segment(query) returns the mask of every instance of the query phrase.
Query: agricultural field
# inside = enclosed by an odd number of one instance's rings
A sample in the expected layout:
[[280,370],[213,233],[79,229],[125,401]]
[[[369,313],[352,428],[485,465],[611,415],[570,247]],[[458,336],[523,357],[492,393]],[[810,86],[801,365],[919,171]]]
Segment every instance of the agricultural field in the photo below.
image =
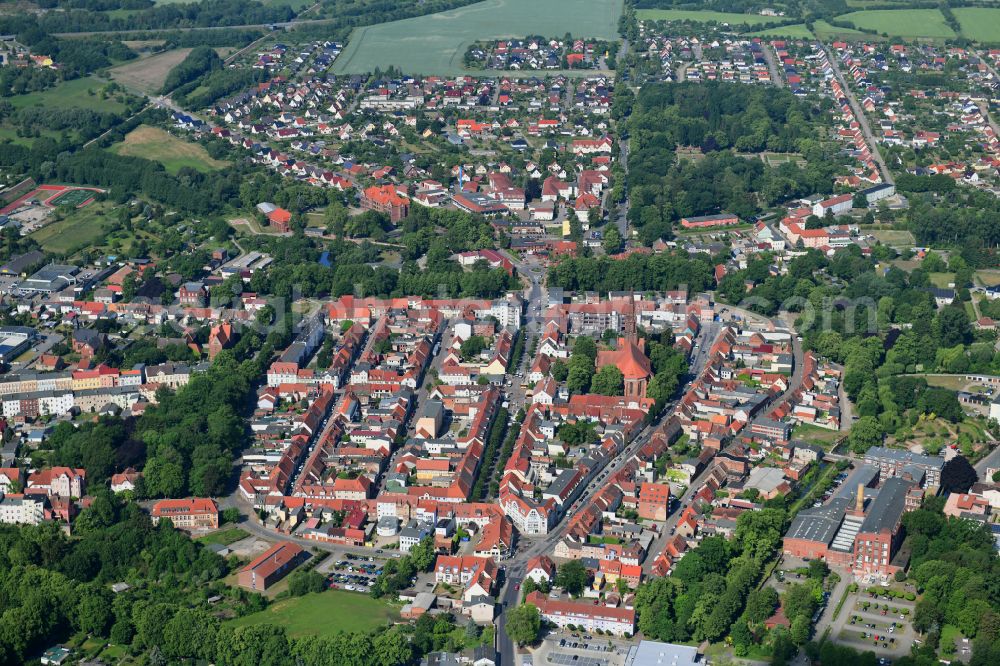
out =
[[320,593],[310,593],[304,596],[281,600],[262,611],[233,620],[227,623],[236,626],[245,626],[265,623],[284,627],[291,637],[317,636],[322,637],[332,636],[341,631],[351,632],[372,630],[398,617],[398,611],[384,602],[373,599],[367,595],[338,590],[330,590]]
[[364,74],[379,68],[396,67],[407,73],[431,75],[459,75],[467,72],[463,64],[464,53],[473,42],[505,38],[523,37],[530,34],[553,35],[571,34],[576,37],[610,40],[618,39],[617,26],[622,7],[621,1],[593,0],[486,0],[479,3],[429,15],[358,28],[351,34],[347,46],[332,68],[338,74]]
[[909,38],[955,38],[955,33],[945,22],[944,17],[938,9],[901,9],[897,10],[871,10],[848,13],[836,18],[852,23],[855,27],[875,30],[880,34]]
[[967,38],[981,42],[994,43],[1000,43],[1000,8],[965,7],[952,9],[961,27],[962,35]]
[[129,88],[133,88],[148,94],[155,94],[159,92],[169,71],[183,60],[192,49],[188,48],[169,50],[146,58],[137,59],[113,68],[109,72],[111,78]]
[[712,11],[663,9],[641,9],[636,12],[638,20],[661,20],[703,22],[715,21],[721,23],[749,25],[758,25],[772,23],[782,20],[783,17],[772,17],[755,14],[747,14]]
[[40,106],[60,108],[77,108],[108,112],[115,112],[122,111],[125,107],[112,96],[102,97],[101,92],[107,83],[92,77],[85,77],[62,82],[54,87],[41,91],[5,98],[16,108],[20,108],[32,106]]
[[176,137],[161,129],[142,124],[126,136],[123,142],[111,147],[118,155],[136,156],[160,162],[172,175],[185,166],[204,172],[215,170],[227,166],[229,162],[213,159],[202,146]]

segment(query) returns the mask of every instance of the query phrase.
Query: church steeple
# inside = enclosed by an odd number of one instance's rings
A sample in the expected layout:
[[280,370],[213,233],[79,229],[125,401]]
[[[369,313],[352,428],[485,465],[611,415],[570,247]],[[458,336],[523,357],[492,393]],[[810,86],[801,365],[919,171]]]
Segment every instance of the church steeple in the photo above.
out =
[[624,329],[624,336],[626,340],[634,344],[638,342],[636,313],[635,304],[634,292],[630,291],[628,299],[628,309],[625,314]]

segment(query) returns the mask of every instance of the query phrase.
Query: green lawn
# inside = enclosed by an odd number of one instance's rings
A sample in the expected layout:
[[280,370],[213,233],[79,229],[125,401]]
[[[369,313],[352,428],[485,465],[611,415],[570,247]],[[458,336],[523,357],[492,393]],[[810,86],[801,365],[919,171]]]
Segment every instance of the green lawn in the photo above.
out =
[[794,427],[791,435],[793,439],[800,439],[810,443],[815,443],[825,448],[833,443],[842,436],[840,431],[818,427],[811,424],[799,424]]
[[792,25],[772,28],[752,33],[750,35],[756,37],[773,38],[802,39],[813,39],[815,35],[803,24]]
[[457,75],[465,73],[463,58],[467,47],[474,41],[535,35],[560,36],[570,32],[574,37],[614,40],[618,38],[617,27],[622,7],[622,0],[487,0],[444,12],[354,29],[344,51],[332,67],[337,74],[361,74],[393,66],[407,73],[430,75]]
[[275,603],[263,611],[230,621],[232,626],[245,626],[265,623],[284,627],[291,637],[319,636],[324,637],[335,635],[339,631],[353,632],[370,630],[398,618],[398,612],[390,606],[366,595],[337,590],[330,590],[320,593],[311,593],[301,597],[286,599]]
[[106,219],[107,206],[95,203],[78,210],[62,220],[51,223],[32,233],[30,237],[39,243],[44,250],[57,253],[71,253],[85,246],[98,245],[105,235],[105,227],[111,225],[111,220]]
[[124,106],[110,97],[102,99],[100,91],[107,84],[91,77],[86,77],[62,82],[55,86],[46,90],[5,98],[16,108],[40,105],[48,107],[66,108],[70,107],[88,109],[98,111],[115,112],[123,110]]
[[954,282],[954,273],[946,272],[931,272],[928,276],[931,283],[936,287],[944,289],[949,288],[949,284]]
[[756,25],[772,23],[782,20],[783,17],[771,17],[754,14],[748,14],[712,11],[663,9],[641,9],[636,12],[638,20],[659,20],[703,22],[715,21],[721,23],[748,25]]
[[1000,8],[963,7],[952,9],[959,22],[963,36],[980,42],[1000,43]]
[[882,229],[870,231],[871,233],[881,244],[897,247],[913,247],[915,240],[912,233],[906,230]]
[[870,10],[849,13],[836,17],[840,20],[848,21],[856,27],[875,30],[880,34],[885,33],[891,36],[915,38],[954,38],[955,33],[946,23],[940,11],[936,9],[900,9],[898,10]]
[[227,546],[243,539],[249,536],[247,532],[237,527],[231,527],[231,528],[220,530],[198,538],[195,540],[205,544],[219,544]]
[[823,20],[816,20],[813,25],[814,30],[819,37],[823,39],[836,36],[847,37],[853,37],[864,36],[870,40],[871,36],[853,29],[834,26]]

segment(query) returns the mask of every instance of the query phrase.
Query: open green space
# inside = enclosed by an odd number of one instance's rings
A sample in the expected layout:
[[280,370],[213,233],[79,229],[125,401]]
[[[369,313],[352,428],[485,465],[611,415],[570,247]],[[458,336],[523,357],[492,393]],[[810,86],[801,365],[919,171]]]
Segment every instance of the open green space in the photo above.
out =
[[92,77],[85,77],[78,79],[64,81],[53,87],[45,90],[6,98],[15,108],[19,108],[39,105],[47,107],[64,108],[80,108],[106,112],[117,112],[125,109],[123,105],[110,96],[103,98],[100,92],[106,84],[99,80]]
[[291,637],[317,636],[330,637],[341,631],[354,632],[371,630],[397,618],[397,610],[383,602],[373,599],[366,595],[337,590],[330,590],[320,593],[311,593],[303,596],[281,600],[263,611],[232,620],[229,624],[240,626],[266,624],[283,626]]
[[792,439],[800,439],[804,441],[822,446],[827,448],[839,439],[843,434],[838,430],[824,428],[810,424],[800,423],[793,428],[792,435]]
[[791,25],[771,28],[751,33],[752,37],[776,38],[799,39],[813,39],[815,35],[803,24],[795,24]]
[[772,23],[782,20],[781,17],[762,16],[758,14],[749,14],[726,12],[694,10],[659,9],[641,9],[636,12],[638,20],[658,20],[704,22],[715,22],[732,24],[757,25]]
[[980,42],[995,43],[1000,43],[1000,8],[994,7],[964,7],[952,9],[959,23],[963,36]]
[[350,36],[348,45],[332,67],[337,74],[364,74],[379,68],[395,67],[407,73],[431,75],[459,75],[467,72],[463,64],[463,57],[468,46],[474,41],[527,36],[531,34],[561,36],[570,32],[574,37],[617,40],[617,26],[622,7],[621,0],[486,0],[479,3],[429,15],[358,28]]
[[92,204],[74,212],[63,219],[51,223],[32,233],[30,237],[38,242],[46,251],[58,253],[71,253],[86,246],[99,246],[105,235],[106,228],[112,226],[113,221],[106,217],[108,204]]
[[846,21],[859,28],[876,30],[880,34],[884,33],[893,36],[912,38],[952,38],[956,36],[954,32],[946,23],[943,15],[936,9],[901,9],[897,10],[869,10],[849,13],[836,17],[840,20]]
[[161,129],[146,125],[142,125],[125,136],[124,141],[112,147],[113,151],[120,155],[124,155],[141,157],[162,163],[170,174],[177,173],[181,168],[189,167],[202,172],[212,171],[228,165],[228,162],[214,159],[207,152],[203,146],[177,137]]
[[853,29],[834,26],[824,20],[818,19],[813,24],[813,29],[817,36],[822,39],[839,36],[842,37],[853,37],[866,36],[866,38],[871,38],[871,36]]
[[933,272],[928,274],[930,282],[936,287],[944,289],[949,288],[949,285],[954,283],[955,274],[948,272]]
[[198,538],[195,540],[205,544],[217,544],[227,546],[250,536],[247,532],[237,527],[226,528]]
[[912,247],[916,243],[912,233],[908,230],[886,229],[878,229],[870,232],[878,241],[885,245],[900,247]]

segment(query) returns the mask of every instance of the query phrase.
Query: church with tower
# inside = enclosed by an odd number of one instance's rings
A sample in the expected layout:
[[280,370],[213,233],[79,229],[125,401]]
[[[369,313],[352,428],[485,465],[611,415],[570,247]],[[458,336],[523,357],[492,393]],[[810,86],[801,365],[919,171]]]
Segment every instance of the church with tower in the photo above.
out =
[[653,376],[651,363],[645,352],[645,340],[638,339],[634,296],[629,297],[629,313],[624,318],[624,337],[618,338],[615,351],[599,351],[597,359],[597,369],[610,365],[616,366],[621,370],[624,380],[624,397],[645,398],[649,382]]

